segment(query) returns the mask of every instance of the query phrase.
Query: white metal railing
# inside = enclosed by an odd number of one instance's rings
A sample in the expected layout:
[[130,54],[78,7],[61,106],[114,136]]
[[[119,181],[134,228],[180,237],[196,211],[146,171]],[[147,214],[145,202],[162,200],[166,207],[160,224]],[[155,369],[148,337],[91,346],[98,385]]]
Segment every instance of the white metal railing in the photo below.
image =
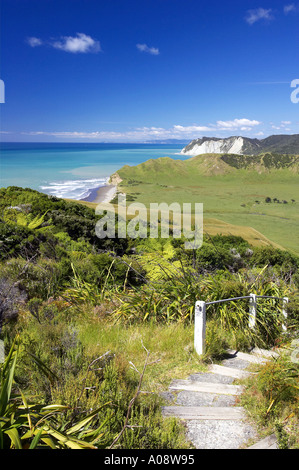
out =
[[[250,299],[249,304],[249,326],[252,330],[255,326],[256,322],[257,300],[259,298],[270,298],[280,300],[283,302],[282,311],[283,316],[287,318],[286,306],[288,302],[288,297],[280,297],[259,295],[251,293],[249,296],[236,297],[232,298],[218,300],[209,302],[201,301],[196,301],[195,306],[194,336],[194,345],[196,352],[200,355],[204,354],[205,350],[206,324],[206,309],[208,305],[238,300],[243,299]],[[286,332],[286,326],[282,324],[282,329]]]

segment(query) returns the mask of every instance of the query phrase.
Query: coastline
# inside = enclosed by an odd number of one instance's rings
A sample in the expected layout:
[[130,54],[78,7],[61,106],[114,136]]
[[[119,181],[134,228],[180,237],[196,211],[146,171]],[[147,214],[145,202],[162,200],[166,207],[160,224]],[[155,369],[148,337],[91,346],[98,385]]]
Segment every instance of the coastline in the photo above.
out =
[[83,201],[95,203],[108,203],[113,199],[115,195],[117,190],[117,186],[115,185],[110,184],[102,186],[92,189],[90,195],[87,197],[79,200]]

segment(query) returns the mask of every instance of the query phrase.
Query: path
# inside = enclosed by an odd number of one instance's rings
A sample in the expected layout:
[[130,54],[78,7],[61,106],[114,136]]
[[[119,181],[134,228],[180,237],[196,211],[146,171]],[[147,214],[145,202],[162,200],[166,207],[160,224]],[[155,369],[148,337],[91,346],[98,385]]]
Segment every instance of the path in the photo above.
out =
[[253,372],[247,372],[248,366],[253,363],[261,363],[277,353],[256,349],[249,354],[229,350],[227,357],[220,365],[211,365],[208,372],[193,374],[186,380],[174,380],[170,385],[169,390],[164,396],[173,404],[163,407],[163,416],[174,416],[181,419],[186,423],[187,433],[187,439],[198,449],[236,449],[241,448],[278,449],[276,439],[273,435],[248,447],[246,442],[257,440],[256,430],[247,420],[245,410],[237,402],[237,398],[242,392],[243,386],[234,384],[236,380],[246,377]]

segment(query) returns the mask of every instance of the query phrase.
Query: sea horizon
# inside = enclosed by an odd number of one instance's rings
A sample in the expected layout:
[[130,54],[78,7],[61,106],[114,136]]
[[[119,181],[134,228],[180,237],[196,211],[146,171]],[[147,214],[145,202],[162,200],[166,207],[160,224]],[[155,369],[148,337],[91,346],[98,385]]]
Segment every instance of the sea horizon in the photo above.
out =
[[110,176],[125,165],[134,166],[147,160],[163,157],[169,157],[175,159],[183,159],[190,158],[179,153],[185,145],[181,143],[114,143],[60,142],[1,142],[0,163],[0,187],[14,186],[31,188],[52,196],[77,200],[88,199],[97,189],[108,184]]

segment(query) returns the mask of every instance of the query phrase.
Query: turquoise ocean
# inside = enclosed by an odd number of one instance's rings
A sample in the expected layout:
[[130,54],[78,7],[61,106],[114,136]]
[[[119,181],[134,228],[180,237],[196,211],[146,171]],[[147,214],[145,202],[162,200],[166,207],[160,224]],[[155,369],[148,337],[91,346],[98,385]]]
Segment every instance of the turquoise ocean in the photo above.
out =
[[124,165],[134,166],[147,160],[163,157],[170,157],[174,159],[184,159],[189,158],[179,154],[185,144],[125,144],[91,143],[15,143],[2,142],[0,149],[0,187],[16,186],[34,189],[53,196],[75,199],[83,199],[88,197],[95,188],[106,185],[110,176]]

